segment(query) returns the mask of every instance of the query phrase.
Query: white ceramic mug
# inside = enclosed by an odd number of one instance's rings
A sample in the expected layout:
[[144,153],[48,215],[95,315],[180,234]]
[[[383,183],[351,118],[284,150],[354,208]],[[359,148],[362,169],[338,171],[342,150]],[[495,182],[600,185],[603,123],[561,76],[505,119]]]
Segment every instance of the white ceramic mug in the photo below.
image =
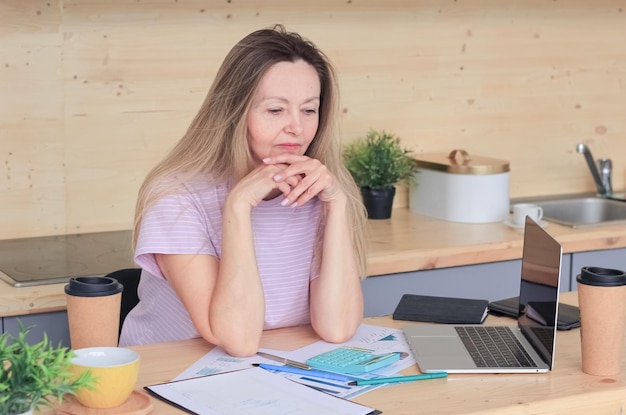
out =
[[512,206],[513,216],[512,221],[514,225],[518,226],[522,226],[525,224],[526,216],[528,216],[536,222],[540,222],[543,217],[543,210],[541,206],[535,204],[527,203],[520,203]]

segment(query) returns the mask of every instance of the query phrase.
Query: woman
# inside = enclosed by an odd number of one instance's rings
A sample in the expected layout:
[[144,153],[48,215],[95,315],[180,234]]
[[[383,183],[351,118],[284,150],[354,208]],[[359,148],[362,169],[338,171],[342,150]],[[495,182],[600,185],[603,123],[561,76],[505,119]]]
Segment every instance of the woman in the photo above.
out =
[[336,76],[330,62],[313,44],[279,26],[251,33],[234,46],[224,61],[205,100],[185,135],[168,156],[150,172],[139,192],[134,229],[135,260],[143,269],[139,289],[140,302],[125,319],[120,346],[201,337],[234,356],[247,356],[257,353],[262,330],[310,323],[322,340],[341,343],[351,338],[362,319],[363,305],[360,280],[365,274],[363,233],[365,218],[357,188],[342,162],[339,143],[334,131],[338,104]]

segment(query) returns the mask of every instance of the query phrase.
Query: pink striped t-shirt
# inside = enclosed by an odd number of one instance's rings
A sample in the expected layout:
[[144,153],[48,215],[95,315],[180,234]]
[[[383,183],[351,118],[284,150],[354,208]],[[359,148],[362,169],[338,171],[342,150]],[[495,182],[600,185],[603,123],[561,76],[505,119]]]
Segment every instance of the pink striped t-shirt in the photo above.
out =
[[[207,254],[221,258],[222,226],[222,211],[224,202],[229,190],[226,185],[211,185],[208,180],[196,180],[185,183],[183,192],[167,196],[155,203],[147,212],[141,224],[134,260],[142,269],[138,293],[140,302],[126,317],[120,339],[120,346],[125,346],[186,339],[199,336],[185,308],[157,266],[154,254]],[[263,201],[252,210],[252,226],[255,250],[265,298],[266,308],[264,328],[269,329],[310,323],[309,304],[309,282],[319,274],[314,265],[314,246],[321,219],[321,202],[316,198],[297,208],[280,206],[284,197],[280,196],[272,200]]]

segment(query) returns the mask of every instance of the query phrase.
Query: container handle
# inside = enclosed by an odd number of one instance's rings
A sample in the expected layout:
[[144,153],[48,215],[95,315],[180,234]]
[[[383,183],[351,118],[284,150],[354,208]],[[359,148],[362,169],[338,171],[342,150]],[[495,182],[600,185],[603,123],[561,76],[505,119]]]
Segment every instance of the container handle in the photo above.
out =
[[457,153],[458,154],[462,155],[463,160],[462,164],[464,165],[468,164],[471,160],[471,158],[466,150],[462,149],[453,149],[455,150],[451,151],[448,157],[450,160],[456,164],[458,164],[456,160]]

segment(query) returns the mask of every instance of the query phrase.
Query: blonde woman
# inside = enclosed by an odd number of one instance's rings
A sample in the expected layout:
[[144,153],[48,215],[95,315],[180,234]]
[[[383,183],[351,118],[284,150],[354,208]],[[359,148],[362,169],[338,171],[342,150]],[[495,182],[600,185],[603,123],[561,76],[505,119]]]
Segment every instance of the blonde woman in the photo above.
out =
[[337,117],[338,95],[335,73],[326,56],[311,43],[279,26],[251,33],[235,45],[225,59],[206,98],[185,135],[165,159],[149,173],[139,192],[134,229],[135,259],[142,269],[139,291],[140,302],[125,319],[120,341],[121,346],[201,337],[236,357],[256,354],[263,330],[310,323],[320,338],[330,342],[343,342],[352,337],[362,318],[363,304],[360,280],[365,274],[363,234],[365,215],[355,183],[343,165],[338,139],[334,130]]

